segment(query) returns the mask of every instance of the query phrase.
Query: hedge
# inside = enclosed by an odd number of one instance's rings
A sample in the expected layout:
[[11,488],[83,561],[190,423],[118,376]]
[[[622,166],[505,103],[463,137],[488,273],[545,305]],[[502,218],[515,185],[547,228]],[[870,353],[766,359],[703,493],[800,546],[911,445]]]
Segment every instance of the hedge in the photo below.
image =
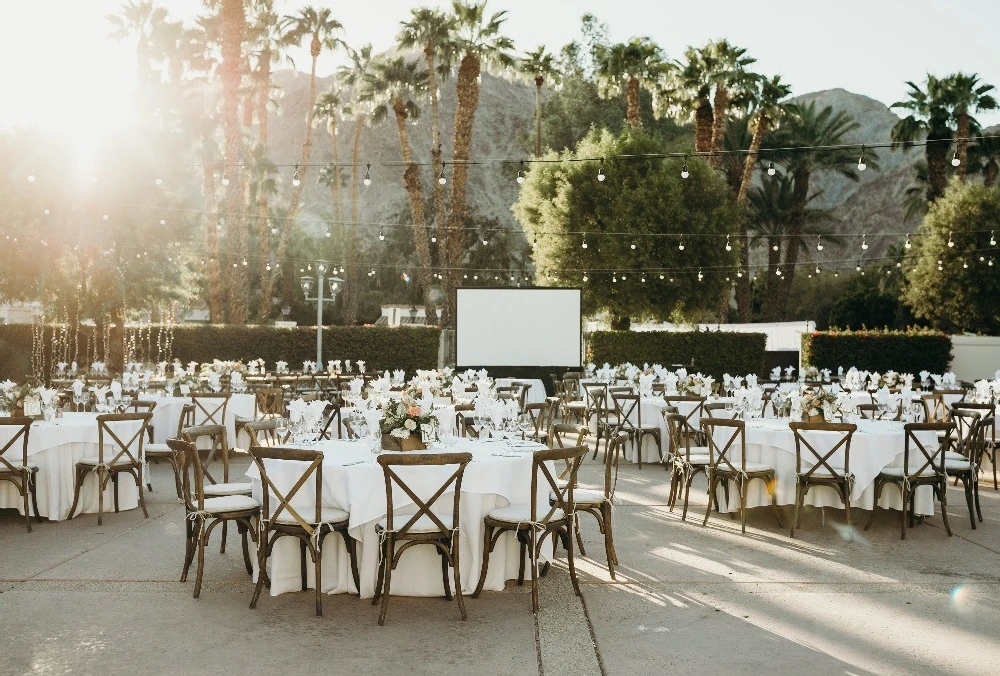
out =
[[693,369],[720,380],[724,372],[733,375],[762,374],[766,350],[766,335],[762,333],[745,333],[714,331],[672,332],[640,332],[600,331],[589,334],[589,361],[599,365],[607,362],[613,364],[628,362],[640,365],[644,363],[657,363],[667,366],[674,364],[683,364],[689,371]]
[[[315,359],[316,327],[289,327],[226,325],[180,325],[173,328],[172,358],[177,358],[183,363],[193,361],[265,359],[272,370],[277,359],[288,361],[290,369],[301,368],[302,361]],[[365,360],[369,372],[404,368],[409,374],[418,369],[437,368],[440,329],[427,327],[352,327],[324,326],[324,360],[337,359]],[[0,325],[0,380],[7,378],[21,382],[30,371],[32,332],[29,325]],[[81,327],[81,334],[90,335],[94,328]],[[80,350],[82,354],[87,342],[83,337]],[[46,330],[46,340],[51,339],[52,331]],[[47,343],[45,352],[47,360],[50,353]],[[152,330],[155,337],[157,327]]]
[[900,373],[916,374],[923,370],[933,373],[946,373],[951,360],[951,339],[947,334],[925,330],[885,331],[844,331],[832,330],[827,332],[814,332],[802,335],[802,361],[804,365],[813,366],[819,369],[827,368],[835,372],[840,367],[847,369],[853,366],[863,370],[882,372],[893,370]]

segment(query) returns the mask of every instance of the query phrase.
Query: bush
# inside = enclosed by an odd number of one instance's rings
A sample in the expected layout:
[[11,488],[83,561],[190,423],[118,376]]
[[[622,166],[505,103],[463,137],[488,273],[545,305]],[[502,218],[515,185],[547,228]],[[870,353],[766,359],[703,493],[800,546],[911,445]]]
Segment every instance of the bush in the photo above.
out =
[[[288,362],[291,369],[301,368],[302,361],[315,359],[316,327],[298,327],[282,328],[270,326],[182,325],[173,329],[172,360],[175,356],[183,363],[193,361],[266,359],[269,369],[280,359]],[[332,359],[364,360],[369,372],[404,368],[410,375],[417,369],[431,369],[437,366],[440,330],[436,328],[405,327],[324,327],[324,361]],[[8,378],[21,382],[29,372],[32,344],[31,327],[26,325],[0,326],[0,380]],[[90,360],[83,356],[87,340],[82,336],[80,351],[81,367]],[[46,333],[46,360],[50,357],[49,341],[53,332],[49,329]],[[81,327],[81,336],[91,335],[92,328]],[[158,327],[153,327],[154,337]]]
[[613,364],[628,362],[640,365],[644,363],[659,363],[665,366],[682,363],[689,371],[693,369],[720,380],[724,372],[732,375],[761,374],[764,366],[766,347],[766,335],[762,333],[743,333],[714,331],[672,332],[634,332],[602,331],[589,334],[589,361],[599,364],[606,362]]
[[945,334],[928,330],[909,329],[904,331],[844,331],[814,332],[802,336],[802,364],[820,369],[827,368],[835,372],[841,366],[847,369],[853,366],[863,370],[883,372],[888,370],[916,374],[923,370],[938,373],[945,373],[951,360],[951,338]]

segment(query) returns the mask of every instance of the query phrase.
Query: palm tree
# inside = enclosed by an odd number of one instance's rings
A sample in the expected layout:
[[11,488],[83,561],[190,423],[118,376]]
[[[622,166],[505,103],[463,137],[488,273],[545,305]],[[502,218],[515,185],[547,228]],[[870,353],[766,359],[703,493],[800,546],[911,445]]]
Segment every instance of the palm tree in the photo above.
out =
[[417,62],[396,57],[377,59],[373,65],[370,77],[366,83],[376,103],[372,113],[372,125],[377,124],[385,119],[391,110],[395,117],[404,169],[403,180],[407,194],[413,223],[415,249],[419,265],[418,280],[422,287],[425,303],[426,316],[430,317],[434,311],[431,299],[431,255],[424,208],[423,187],[419,164],[415,163],[406,128],[410,119],[417,119],[419,112],[416,100],[424,94],[428,84],[427,73],[418,69]]
[[325,124],[331,140],[332,164],[321,173],[320,180],[331,188],[334,205],[334,217],[338,223],[343,223],[343,213],[341,189],[342,185],[342,173],[340,165],[339,150],[337,141],[339,124],[344,111],[344,106],[340,96],[332,89],[319,96],[315,105],[314,122]]
[[909,148],[922,139],[926,139],[925,151],[927,170],[927,202],[934,202],[945,190],[949,173],[948,146],[953,134],[950,125],[951,114],[948,107],[948,87],[946,81],[928,74],[925,90],[912,82],[908,82],[908,99],[892,104],[891,108],[900,108],[911,111],[909,115],[899,120],[894,126],[891,132],[893,147]]
[[630,127],[636,128],[641,126],[640,103],[640,93],[643,88],[655,94],[659,82],[668,67],[663,53],[659,46],[647,37],[634,38],[627,43],[620,43],[608,46],[598,45],[595,50],[596,76],[600,95],[604,98],[621,95],[623,91],[626,99],[626,121]]
[[[762,77],[758,79],[748,127],[753,128],[753,135],[745,161],[737,198],[737,204],[743,203],[748,193],[757,159],[765,135],[782,117],[784,109],[783,101],[790,93],[790,86],[780,82],[780,75],[769,79]],[[752,312],[749,269],[749,244],[745,219],[741,219],[739,230],[741,269],[746,273],[737,279],[736,292],[737,309],[741,323],[750,321]]]
[[757,60],[746,55],[746,49],[731,44],[724,39],[709,44],[708,49],[712,56],[711,60],[712,70],[709,77],[715,86],[715,90],[712,107],[712,130],[709,163],[716,168],[721,167],[728,118],[731,106],[744,107],[748,102],[748,95],[756,76],[744,70]]
[[459,0],[453,0],[454,25],[453,40],[457,54],[461,54],[456,85],[457,99],[453,144],[451,208],[447,231],[445,264],[446,288],[445,321],[451,322],[455,319],[450,311],[451,291],[460,277],[464,244],[464,228],[466,224],[468,167],[472,143],[474,121],[479,99],[479,85],[483,68],[511,67],[515,63],[511,53],[513,41],[500,33],[507,13],[502,11],[486,16],[486,2],[468,4]]
[[706,153],[711,151],[714,119],[711,99],[714,59],[710,50],[707,46],[702,48],[689,47],[685,49],[683,61],[675,61],[664,79],[662,91],[658,92],[655,102],[680,124],[694,123],[695,131],[695,152]]
[[[299,209],[311,152],[313,123],[315,112],[316,90],[316,72],[318,59],[324,49],[333,50],[344,43],[336,36],[342,29],[340,22],[333,18],[331,9],[308,6],[299,11],[299,15],[287,16],[282,20],[285,31],[280,44],[286,47],[300,45],[304,38],[309,38],[309,50],[311,59],[309,97],[307,102],[305,131],[299,162],[297,166],[298,180],[293,180],[291,195],[288,202],[288,213],[278,241],[277,256],[279,260],[284,258],[289,236]],[[270,298],[273,291],[273,275],[267,272],[261,282],[262,292],[265,298]],[[291,277],[285,276],[286,286],[292,282]]]
[[970,147],[970,169],[982,174],[984,186],[989,187],[995,186],[1000,172],[1000,139],[994,136],[987,136],[979,139],[975,144]]
[[[244,70],[243,45],[246,35],[246,21],[243,0],[221,0],[219,14],[221,25],[221,61],[219,72],[222,85],[222,118],[224,133],[224,163],[227,167],[229,184],[226,190],[225,203],[228,216],[226,224],[231,246],[230,252],[236,260],[246,257],[248,244],[245,217],[245,186],[241,172],[242,130],[238,113],[241,96],[241,81]],[[248,318],[248,289],[247,270],[243,265],[236,265],[229,277],[228,319],[231,323],[244,324]]]
[[[427,90],[431,105],[431,155],[433,176],[439,176],[442,168],[442,152],[439,105],[440,93],[438,77],[446,77],[450,70],[456,48],[452,40],[455,18],[437,9],[423,8],[412,9],[410,20],[402,22],[402,28],[397,39],[402,49],[421,48],[426,63],[428,83]],[[435,226],[445,235],[444,231],[446,218],[445,199],[445,186],[434,180],[433,184],[434,198]]]
[[343,320],[346,325],[353,325],[357,322],[358,302],[360,297],[361,275],[359,260],[358,235],[357,231],[359,219],[358,208],[358,188],[362,181],[360,174],[359,156],[361,133],[369,117],[367,111],[371,109],[370,93],[363,85],[369,79],[373,61],[371,44],[367,44],[356,50],[348,50],[349,64],[340,67],[337,72],[337,81],[343,89],[350,91],[351,100],[343,106],[343,117],[354,117],[355,128],[352,149],[351,211],[351,224],[348,230],[346,246],[347,254],[346,281],[342,292],[343,300]]
[[136,40],[136,83],[140,92],[148,94],[158,77],[152,66],[157,51],[156,42],[156,33],[168,18],[168,11],[164,8],[155,6],[151,0],[133,0],[123,5],[120,13],[107,15],[106,19],[112,26],[111,38],[121,42],[134,36]]
[[536,50],[526,53],[518,64],[518,71],[535,84],[535,156],[540,158],[542,151],[542,86],[547,82],[558,84],[561,77],[561,72],[558,66],[554,55],[546,51],[545,46],[539,46]]
[[[776,294],[768,299],[769,313],[772,319],[782,316],[788,299],[788,292],[795,275],[802,233],[806,223],[807,205],[816,196],[810,193],[810,179],[814,173],[835,172],[852,181],[858,181],[858,173],[854,167],[854,151],[845,149],[820,152],[790,152],[778,156],[779,161],[785,166],[793,182],[791,201],[792,210],[788,222],[788,237],[784,243],[784,263],[788,283],[774,287]],[[840,146],[847,143],[849,135],[861,127],[847,111],[836,111],[829,105],[818,111],[814,101],[804,105],[791,104],[787,107],[782,125],[775,136],[775,143],[780,147]],[[877,170],[877,157],[873,151],[867,151],[866,163]]]
[[970,136],[979,134],[979,123],[969,115],[971,111],[995,110],[998,106],[997,100],[988,93],[996,88],[988,84],[981,84],[977,74],[967,74],[959,72],[946,78],[945,85],[947,93],[947,101],[951,109],[956,128],[956,147],[955,156],[959,163],[955,171],[961,181],[965,182],[968,166],[967,150]]

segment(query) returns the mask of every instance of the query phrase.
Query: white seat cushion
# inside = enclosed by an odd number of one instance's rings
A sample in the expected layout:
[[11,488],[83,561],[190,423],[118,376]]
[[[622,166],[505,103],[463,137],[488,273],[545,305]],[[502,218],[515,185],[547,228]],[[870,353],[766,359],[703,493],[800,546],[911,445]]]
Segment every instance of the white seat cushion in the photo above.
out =
[[[903,467],[887,467],[880,471],[880,474],[893,477],[903,477]],[[923,477],[929,477],[935,474],[934,470],[926,469],[918,475]],[[916,467],[911,470],[910,476],[918,476],[916,473]]]
[[[820,467],[808,475],[811,478],[823,479],[836,478],[840,478],[844,477],[844,470],[841,468],[834,468],[834,472],[832,472],[828,469]],[[803,477],[807,472],[802,472]]]
[[[770,470],[774,470],[773,466],[765,463],[746,462],[744,469],[747,473],[761,472]],[[723,463],[721,463],[716,466],[719,471],[729,471],[729,467]],[[733,462],[733,465],[738,469],[740,469],[738,462]]]
[[229,482],[231,483],[204,484],[204,493],[206,497],[212,497],[234,495],[251,495],[251,484],[248,482]]
[[[14,473],[20,474],[25,466],[15,462],[11,462],[14,468],[13,470],[4,466],[0,465],[0,474],[7,473],[9,474]],[[38,471],[40,467],[30,462],[26,466],[29,471]]]
[[971,465],[969,460],[964,457],[960,459],[954,459],[946,458],[945,465],[946,470],[956,470],[965,471],[969,469]]
[[[708,454],[700,454],[691,453],[689,461],[691,465],[708,465],[710,462],[710,458]],[[678,460],[685,461],[686,459],[682,453],[676,456]],[[708,450],[706,449],[698,449],[692,448],[692,451],[697,450]]]
[[967,458],[960,453],[953,451],[945,451],[945,457],[946,461],[961,461],[968,462]]
[[259,503],[248,495],[230,495],[226,496],[205,498],[205,510],[214,513],[222,513],[244,511],[251,510],[259,507]]
[[[338,524],[349,520],[349,513],[338,508],[330,507],[321,507],[321,519],[322,523]],[[296,519],[286,509],[281,512],[276,520],[277,523],[294,524],[298,523]],[[313,507],[305,510],[298,510],[299,514],[303,519],[308,520],[315,516],[315,511]]]
[[[491,519],[511,524],[530,523],[531,519],[530,508],[530,504],[526,503],[521,503],[495,509],[490,511],[487,516]],[[563,510],[557,509],[550,520],[558,520],[565,517]],[[548,510],[539,509],[539,518],[544,517]]]
[[152,443],[144,444],[144,452],[146,455],[155,454],[173,454],[173,452],[167,444]]
[[[432,533],[441,531],[439,527],[428,515],[425,514],[420,516],[414,524],[406,530],[409,533]],[[412,514],[408,514],[400,515],[394,515],[394,527],[398,530],[405,526],[412,517]],[[384,517],[377,522],[377,528],[383,530],[387,527],[387,518]],[[447,527],[452,517],[446,517],[438,516],[439,520]]]
[[[588,489],[576,489],[573,494],[573,500],[577,505],[592,504],[598,504],[603,503],[605,497],[603,491]],[[556,497],[554,492],[550,490],[549,498],[550,504],[554,502]]]
[[[78,461],[77,464],[87,465],[91,465],[95,466],[101,463],[97,456],[93,457],[85,457]],[[135,464],[126,457],[114,463],[114,466],[129,466]],[[106,464],[112,464],[111,462]]]

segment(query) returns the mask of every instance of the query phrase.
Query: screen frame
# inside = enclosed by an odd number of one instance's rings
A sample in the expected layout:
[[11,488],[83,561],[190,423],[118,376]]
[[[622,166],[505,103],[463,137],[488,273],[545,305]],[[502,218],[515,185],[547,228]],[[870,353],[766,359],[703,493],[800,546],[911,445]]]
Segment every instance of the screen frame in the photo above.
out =
[[455,328],[455,367],[460,369],[487,366],[482,364],[463,364],[460,360],[459,347],[458,296],[460,291],[492,291],[515,292],[538,291],[576,291],[578,300],[578,313],[579,319],[578,336],[577,363],[568,365],[556,364],[522,364],[488,365],[492,368],[513,367],[542,367],[581,368],[583,364],[583,349],[584,319],[582,307],[583,303],[583,288],[579,286],[567,287],[547,287],[541,286],[507,287],[460,286],[454,288]]

